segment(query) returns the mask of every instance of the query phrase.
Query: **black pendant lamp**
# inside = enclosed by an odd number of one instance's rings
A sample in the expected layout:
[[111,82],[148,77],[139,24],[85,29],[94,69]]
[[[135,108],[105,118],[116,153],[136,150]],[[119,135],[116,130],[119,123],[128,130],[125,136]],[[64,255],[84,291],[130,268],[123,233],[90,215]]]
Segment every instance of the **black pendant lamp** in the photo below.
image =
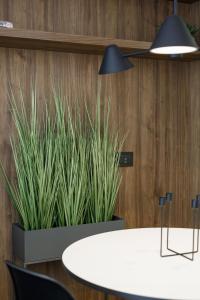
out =
[[129,53],[127,53],[123,54],[120,49],[117,45],[108,45],[105,50],[104,55],[101,66],[100,67],[99,73],[100,75],[107,74],[115,73],[125,71],[133,67],[135,66],[129,61],[128,57],[139,56],[146,54],[149,50],[149,49],[141,51],[136,51]]
[[156,54],[166,54],[170,55],[190,53],[198,50],[198,46],[195,40],[189,31],[184,21],[181,17],[177,15],[177,0],[174,0],[174,13],[172,16],[168,16],[162,24],[150,49],[150,52]]
[[110,46],[106,47],[103,59],[99,72],[99,74],[107,74],[119,72],[127,70],[133,67],[133,64],[127,59],[129,58],[124,57],[122,52],[121,51],[118,46],[114,45],[108,45]]
[[109,45],[105,50],[103,60],[98,74],[107,74],[119,72],[127,70],[133,67],[133,65],[128,59],[128,57],[133,57],[143,55],[150,52],[154,54],[162,54],[169,55],[174,58],[184,54],[193,52],[198,51],[198,46],[195,40],[189,31],[185,23],[181,17],[177,15],[177,0],[174,0],[173,8],[174,12],[173,16],[168,16],[161,26],[161,27],[150,49],[142,51],[123,54],[120,49],[117,45]]

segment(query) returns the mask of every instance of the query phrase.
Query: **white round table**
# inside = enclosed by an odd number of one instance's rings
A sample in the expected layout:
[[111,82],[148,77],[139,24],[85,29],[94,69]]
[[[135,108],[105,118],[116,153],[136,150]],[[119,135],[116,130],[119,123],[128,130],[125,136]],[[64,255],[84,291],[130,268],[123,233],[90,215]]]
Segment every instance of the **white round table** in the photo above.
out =
[[[63,253],[62,260],[65,267],[72,275],[89,285],[110,294],[114,294],[131,299],[152,299],[195,300],[200,299],[200,253],[195,254],[194,262],[179,256],[161,258],[159,253],[160,247],[160,228],[144,228],[142,229],[134,229],[114,231],[88,237],[78,241],[68,247]],[[176,248],[179,251],[191,251],[192,243],[192,229],[172,229],[170,235],[170,247]]]

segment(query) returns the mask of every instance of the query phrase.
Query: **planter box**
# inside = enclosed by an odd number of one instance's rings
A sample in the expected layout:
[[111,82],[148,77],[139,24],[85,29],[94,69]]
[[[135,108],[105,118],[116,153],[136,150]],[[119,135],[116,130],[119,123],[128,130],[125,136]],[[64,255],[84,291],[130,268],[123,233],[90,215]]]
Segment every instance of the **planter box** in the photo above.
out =
[[96,234],[110,231],[119,230],[124,228],[124,220],[118,217],[114,216],[112,221],[96,223],[88,224],[84,224],[76,226],[63,227],[59,227],[48,229],[44,229],[28,231],[24,231],[22,227],[18,224],[13,224],[12,230],[13,246],[13,253],[15,257],[20,259],[24,264],[27,264],[43,262],[57,260],[61,259],[62,254],[66,247],[78,240]]

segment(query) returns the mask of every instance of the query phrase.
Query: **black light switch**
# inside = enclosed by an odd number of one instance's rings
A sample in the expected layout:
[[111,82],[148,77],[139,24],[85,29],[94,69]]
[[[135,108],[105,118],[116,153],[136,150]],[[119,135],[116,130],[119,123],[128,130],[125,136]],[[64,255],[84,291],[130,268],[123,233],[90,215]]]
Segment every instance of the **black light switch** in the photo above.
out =
[[120,153],[119,166],[122,167],[129,167],[133,166],[133,152],[122,152]]

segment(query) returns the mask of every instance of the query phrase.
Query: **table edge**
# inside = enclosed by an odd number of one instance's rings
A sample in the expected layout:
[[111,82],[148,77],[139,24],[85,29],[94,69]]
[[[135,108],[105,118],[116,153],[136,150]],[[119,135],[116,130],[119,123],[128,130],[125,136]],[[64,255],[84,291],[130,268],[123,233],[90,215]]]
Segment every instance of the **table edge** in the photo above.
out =
[[62,264],[64,269],[69,275],[80,283],[92,288],[103,293],[108,295],[109,294],[114,295],[131,300],[169,300],[166,298],[159,298],[143,296],[136,294],[129,294],[124,292],[118,291],[95,284],[80,277],[75,274],[66,267],[62,258]]
[[[153,297],[143,296],[136,294],[130,294],[128,293],[115,290],[101,286],[98,285],[87,280],[82,278],[75,274],[70,270],[66,267],[63,261],[63,256],[61,260],[64,269],[69,275],[80,283],[92,288],[93,288],[98,291],[102,292],[106,294],[116,295],[117,296],[128,299],[129,300],[170,300],[166,298],[161,298]],[[160,227],[142,227],[138,228],[126,228],[121,230],[131,230],[150,229],[155,229],[160,230]],[[171,228],[178,229],[189,229],[191,230],[193,228],[183,227],[173,227]],[[78,242],[77,240],[76,242],[71,244],[70,246],[66,247],[64,251],[63,250],[63,254],[67,248],[74,244]],[[97,235],[100,235],[105,233],[101,233]]]

